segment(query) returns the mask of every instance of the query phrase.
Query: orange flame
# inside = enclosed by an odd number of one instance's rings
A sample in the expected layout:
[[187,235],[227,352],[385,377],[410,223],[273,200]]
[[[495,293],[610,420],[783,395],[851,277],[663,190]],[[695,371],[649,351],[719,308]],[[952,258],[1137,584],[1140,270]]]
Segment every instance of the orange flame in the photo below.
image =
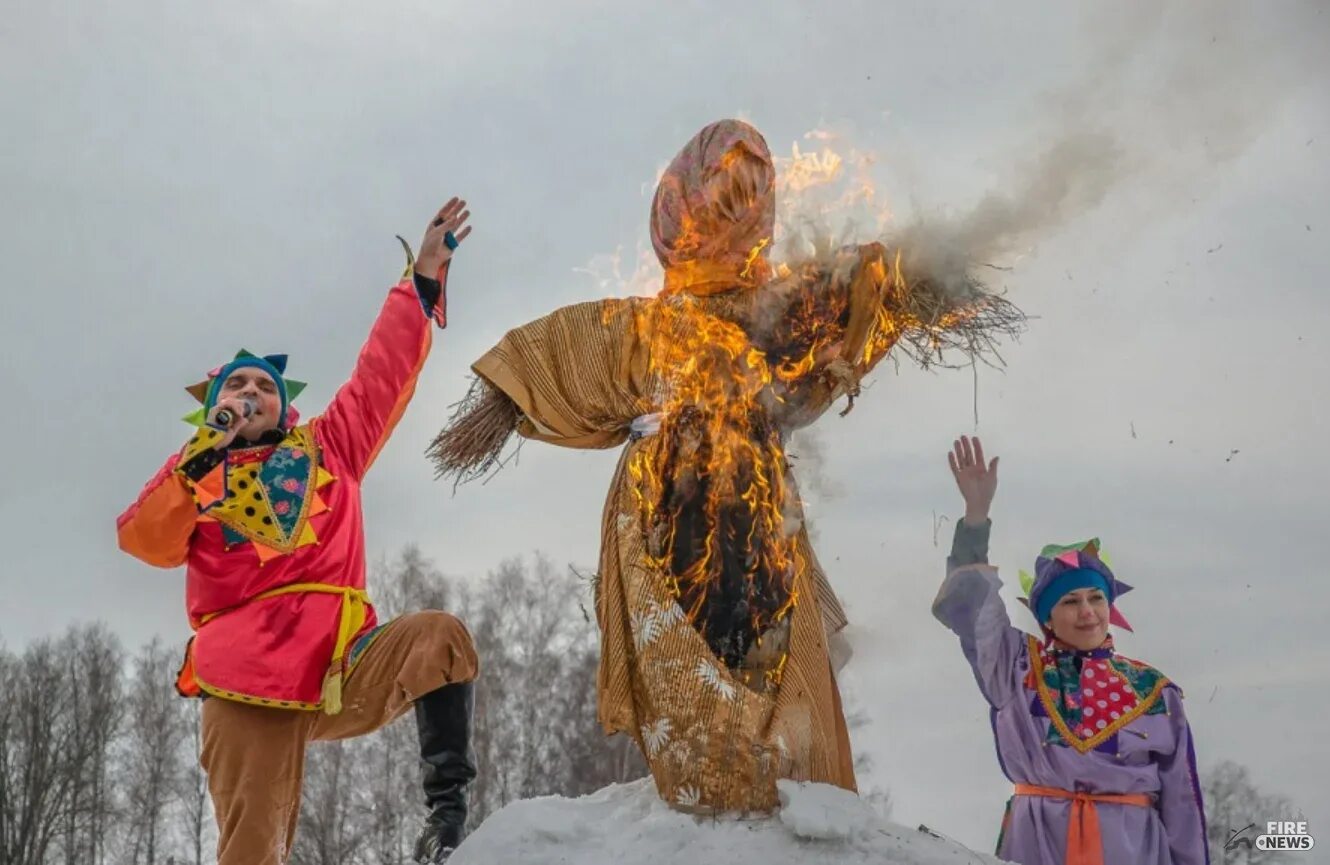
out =
[[[793,579],[804,565],[784,524],[787,495],[786,462],[780,433],[766,418],[762,402],[774,378],[766,354],[756,346],[740,324],[709,312],[706,301],[681,292],[633,308],[634,329],[647,346],[652,370],[661,387],[659,446],[638,449],[627,466],[648,537],[648,555],[654,568],[665,577],[691,623],[709,638],[725,639],[708,620],[708,602],[732,599],[756,639],[788,615],[798,601]],[[745,642],[728,661],[739,659],[755,642]]]
[[[744,650],[755,647],[798,606],[796,579],[807,565],[785,520],[792,492],[778,419],[774,417],[798,390],[821,380],[831,360],[841,358],[849,319],[849,294],[821,290],[818,266],[778,264],[773,270],[785,293],[769,332],[759,336],[723,299],[694,296],[687,286],[708,272],[703,263],[668,274],[664,291],[640,303],[612,304],[610,314],[630,315],[659,390],[655,404],[662,421],[654,443],[635,450],[627,466],[646,537],[647,556],[691,622],[710,642],[725,620],[711,621],[716,604],[731,605],[744,617],[750,640],[725,662],[733,669],[742,665]],[[886,355],[907,331],[940,334],[975,312],[962,306],[926,323],[909,311],[911,290],[897,250],[893,256],[866,259],[866,275],[882,292],[861,351],[842,363],[865,370]],[[845,183],[847,161],[826,146],[807,154],[794,145],[792,158],[781,160],[777,189],[787,209],[811,204],[820,193]],[[875,190],[865,171],[872,157],[852,153],[855,175],[831,205],[815,205],[814,219],[850,204],[873,204]],[[750,250],[738,276],[750,286],[762,284],[771,272],[765,258],[773,239],[764,238]],[[704,248],[706,239],[685,214],[674,247],[682,251]],[[778,685],[788,656],[782,655],[761,673],[767,684]],[[878,226],[891,216],[882,207]],[[809,135],[825,142],[830,135]]]

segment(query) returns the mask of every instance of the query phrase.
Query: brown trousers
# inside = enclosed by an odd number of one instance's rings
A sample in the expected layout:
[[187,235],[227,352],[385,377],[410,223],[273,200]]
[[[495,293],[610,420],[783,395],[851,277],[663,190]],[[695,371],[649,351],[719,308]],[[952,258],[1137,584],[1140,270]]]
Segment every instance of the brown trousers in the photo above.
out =
[[300,806],[306,743],[311,740],[338,740],[367,734],[383,727],[407,711],[415,698],[448,684],[472,681],[478,673],[478,661],[471,635],[457,617],[438,611],[424,611],[392,620],[366,649],[344,684],[343,711],[334,717],[322,713],[257,706],[216,698],[206,699],[203,706],[201,763],[207,775],[219,832],[217,865],[283,865],[294,842]]

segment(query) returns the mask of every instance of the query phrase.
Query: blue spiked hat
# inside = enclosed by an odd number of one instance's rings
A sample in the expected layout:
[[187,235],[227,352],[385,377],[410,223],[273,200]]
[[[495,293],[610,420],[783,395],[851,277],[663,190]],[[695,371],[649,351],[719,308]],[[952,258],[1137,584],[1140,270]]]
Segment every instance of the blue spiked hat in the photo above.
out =
[[242,348],[231,361],[210,371],[206,379],[185,389],[202,404],[201,408],[184,417],[186,421],[196,426],[201,426],[216,403],[223,383],[234,371],[245,368],[257,368],[268,374],[275,381],[281,402],[279,417],[284,425],[292,412],[290,404],[306,387],[306,383],[285,377],[288,356],[284,354],[258,356]]

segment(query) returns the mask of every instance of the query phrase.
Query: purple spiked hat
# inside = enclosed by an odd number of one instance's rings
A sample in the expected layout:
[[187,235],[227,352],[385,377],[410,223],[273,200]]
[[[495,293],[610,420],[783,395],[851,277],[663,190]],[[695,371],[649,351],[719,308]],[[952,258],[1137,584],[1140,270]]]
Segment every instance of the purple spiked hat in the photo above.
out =
[[1116,578],[1101,556],[1099,538],[1094,539],[1066,546],[1056,545],[1045,546],[1036,561],[1034,577],[1024,571],[1020,572],[1021,585],[1027,596],[1019,599],[1032,613],[1040,609],[1041,598],[1061,578],[1072,572],[1090,572],[1089,577],[1097,584],[1096,574],[1106,586],[1110,609],[1110,624],[1129,630],[1133,629],[1117,608],[1116,603],[1119,597],[1133,588],[1129,585]]

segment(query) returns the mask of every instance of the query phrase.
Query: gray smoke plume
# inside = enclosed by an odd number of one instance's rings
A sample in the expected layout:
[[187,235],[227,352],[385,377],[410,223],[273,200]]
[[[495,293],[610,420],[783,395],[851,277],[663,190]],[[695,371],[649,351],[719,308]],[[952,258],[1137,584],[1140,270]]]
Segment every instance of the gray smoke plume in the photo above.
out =
[[1291,4],[1253,4],[1230,0],[1103,4],[1085,24],[1093,49],[1078,77],[1043,99],[1043,115],[1030,123],[1030,140],[1011,157],[1010,182],[986,194],[969,211],[918,218],[889,235],[890,244],[905,250],[906,274],[927,275],[960,290],[966,274],[979,264],[1003,263],[1058,227],[1100,205],[1111,194],[1129,191],[1142,209],[1156,212],[1190,196],[1250,146],[1278,115],[1308,57],[1304,49],[1292,50],[1286,41]]
[[830,476],[827,471],[827,449],[825,440],[819,428],[815,427],[805,427],[793,433],[788,448],[789,456],[795,464],[795,471],[802,485],[823,502],[832,501],[843,495],[844,490],[843,484],[837,479]]

